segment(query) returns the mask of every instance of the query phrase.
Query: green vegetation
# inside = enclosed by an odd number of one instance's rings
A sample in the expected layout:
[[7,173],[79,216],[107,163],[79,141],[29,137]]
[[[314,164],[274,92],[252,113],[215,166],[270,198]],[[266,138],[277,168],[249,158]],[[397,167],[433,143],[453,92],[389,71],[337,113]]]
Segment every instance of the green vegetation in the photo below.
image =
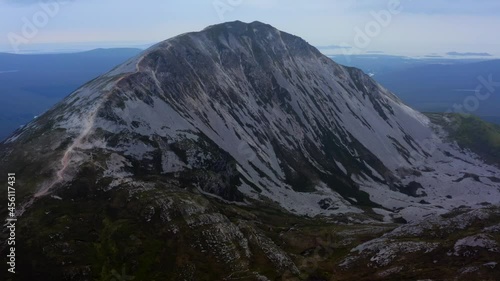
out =
[[500,165],[500,126],[486,122],[477,117],[472,115],[458,114],[427,113],[426,115],[436,124],[441,125],[449,134],[450,139],[455,140],[462,148],[469,149],[485,159],[488,162],[492,164]]

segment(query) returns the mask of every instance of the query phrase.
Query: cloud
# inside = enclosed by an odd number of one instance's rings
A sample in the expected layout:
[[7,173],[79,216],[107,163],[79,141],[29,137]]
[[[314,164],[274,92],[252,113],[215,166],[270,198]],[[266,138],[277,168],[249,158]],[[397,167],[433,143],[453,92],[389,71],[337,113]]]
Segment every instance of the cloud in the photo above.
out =
[[316,48],[321,49],[331,49],[329,50],[336,49],[350,49],[353,47],[349,46],[332,45],[327,45],[325,46],[316,46]]
[[64,3],[73,2],[77,0],[0,0],[0,3],[4,3],[14,5],[26,5],[24,6],[30,5],[48,3],[52,3],[57,2],[61,4],[66,4]]
[[462,52],[464,53],[458,52],[448,52],[447,55],[452,56],[460,56],[464,57],[471,56],[479,56],[488,57],[492,56],[491,54],[484,52],[480,53],[470,52]]
[[5,71],[0,71],[0,74],[11,73],[15,73],[20,71],[18,70],[7,70]]
[[410,13],[435,14],[466,14],[470,15],[474,14],[487,15],[496,15],[500,7],[500,2],[497,0],[484,0],[480,1],[460,0],[433,0],[430,6],[428,1],[423,1],[401,0],[402,6],[405,8],[404,11]]

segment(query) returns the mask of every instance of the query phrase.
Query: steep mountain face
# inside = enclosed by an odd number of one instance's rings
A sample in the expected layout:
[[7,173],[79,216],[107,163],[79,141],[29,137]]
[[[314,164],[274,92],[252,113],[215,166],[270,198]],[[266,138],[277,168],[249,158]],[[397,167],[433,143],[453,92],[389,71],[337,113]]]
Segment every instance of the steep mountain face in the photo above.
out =
[[[18,174],[18,200],[23,202],[21,228],[27,241],[22,250],[40,262],[30,262],[25,255],[26,278],[84,280],[112,280],[113,270],[125,265],[141,280],[156,278],[171,280],[218,280],[236,278],[247,280],[304,280],[315,277],[315,271],[304,273],[310,258],[306,252],[291,252],[279,239],[295,224],[318,226],[303,216],[322,216],[319,222],[341,224],[385,222],[372,238],[393,228],[392,222],[402,220],[417,223],[427,215],[439,216],[461,205],[477,208],[500,202],[500,170],[448,140],[446,131],[406,105],[359,70],[338,65],[301,39],[258,22],[250,23],[233,22],[209,27],[200,32],[184,34],[160,43],[77,90],[52,109],[8,138],[0,148],[1,170]],[[82,258],[75,257],[78,251],[85,252]]]

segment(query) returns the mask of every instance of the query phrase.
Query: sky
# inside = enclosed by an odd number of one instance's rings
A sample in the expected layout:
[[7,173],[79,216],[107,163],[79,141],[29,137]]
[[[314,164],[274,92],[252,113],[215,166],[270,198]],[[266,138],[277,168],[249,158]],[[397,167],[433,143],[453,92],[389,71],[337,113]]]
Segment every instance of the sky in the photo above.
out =
[[323,52],[349,54],[382,52],[387,54],[419,56],[453,54],[457,56],[468,56],[489,54],[500,58],[500,37],[497,32],[500,25],[500,1],[496,0],[191,0],[185,1],[159,0],[0,0],[0,52],[40,52],[91,49],[99,47],[144,47],[182,33],[201,30],[209,25],[236,20],[251,22],[256,20],[270,24],[281,30],[302,37],[312,45],[319,46]]

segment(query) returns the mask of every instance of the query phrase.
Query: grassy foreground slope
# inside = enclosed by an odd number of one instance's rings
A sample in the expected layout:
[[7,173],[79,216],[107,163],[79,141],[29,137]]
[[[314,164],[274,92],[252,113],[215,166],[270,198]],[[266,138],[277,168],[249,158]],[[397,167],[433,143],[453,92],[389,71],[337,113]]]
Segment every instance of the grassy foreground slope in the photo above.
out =
[[449,133],[449,137],[457,142],[463,149],[469,149],[485,159],[488,163],[493,164],[500,165],[500,126],[486,122],[475,116],[468,114],[455,114],[433,113],[426,113],[433,123],[440,125]]

